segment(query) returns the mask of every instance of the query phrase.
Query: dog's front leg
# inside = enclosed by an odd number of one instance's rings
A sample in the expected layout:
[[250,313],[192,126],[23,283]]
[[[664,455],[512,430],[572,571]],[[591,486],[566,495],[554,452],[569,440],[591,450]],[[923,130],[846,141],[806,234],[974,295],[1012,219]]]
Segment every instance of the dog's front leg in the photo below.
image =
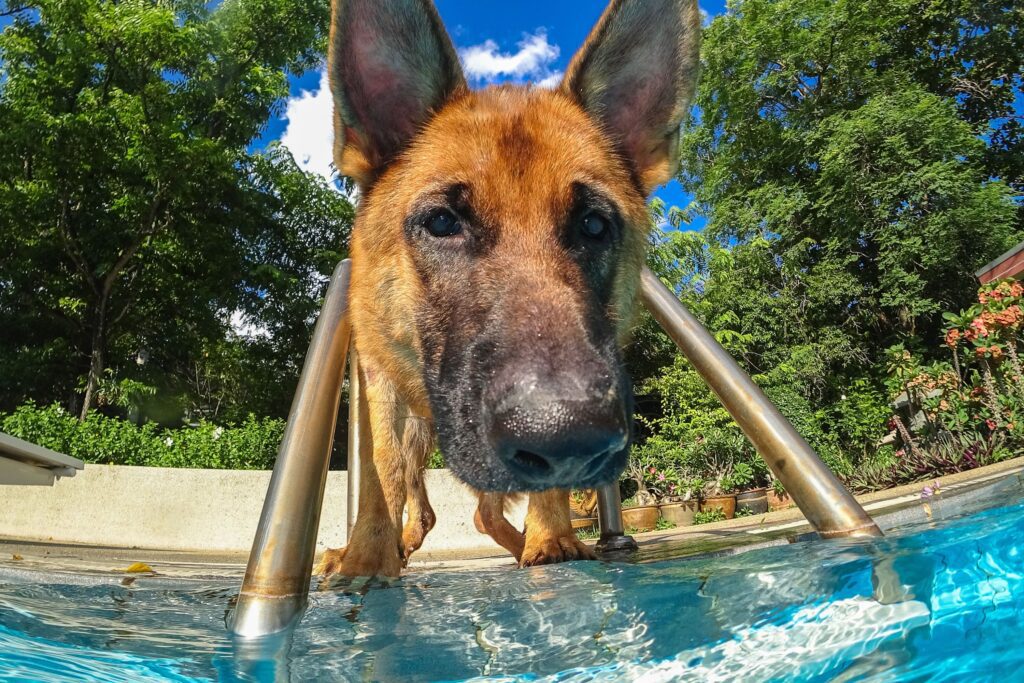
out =
[[433,447],[433,436],[429,416],[409,416],[404,427],[404,448],[407,500],[407,519],[402,531],[403,562],[407,564],[412,554],[420,548],[425,538],[436,522],[436,516],[429,502],[424,478],[426,459]]
[[563,489],[552,489],[544,492],[530,494],[525,526],[525,545],[520,560],[520,566],[524,567],[575,560],[596,559],[595,553],[577,538],[571,524],[568,492]]
[[402,520],[406,497],[406,459],[403,452],[403,437],[408,411],[389,380],[382,373],[370,371],[366,362],[359,368],[367,399],[362,408],[361,420],[370,426],[370,433],[362,438],[360,456],[360,483],[358,516],[346,548],[327,550],[314,572],[322,577],[330,575],[398,577],[404,564],[404,549],[402,539]]
[[489,535],[493,540],[512,554],[518,563],[521,558],[525,542],[524,534],[516,529],[505,517],[505,506],[512,494],[484,492],[478,494],[478,505],[474,518],[474,524],[480,533]]

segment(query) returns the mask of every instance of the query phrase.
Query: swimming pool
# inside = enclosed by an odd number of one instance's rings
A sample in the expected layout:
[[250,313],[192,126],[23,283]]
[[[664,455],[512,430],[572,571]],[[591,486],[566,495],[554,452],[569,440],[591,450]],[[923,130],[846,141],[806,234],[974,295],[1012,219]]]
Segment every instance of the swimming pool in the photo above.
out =
[[356,592],[314,592],[307,613],[294,633],[255,647],[233,641],[224,628],[225,609],[237,585],[222,581],[181,584],[140,580],[131,586],[30,581],[0,574],[0,681],[111,681],[430,680],[675,681],[878,680],[883,681],[1014,680],[1024,669],[1024,514],[1019,480],[1015,478],[939,521],[890,529],[883,540],[797,543],[723,555],[640,564],[577,563],[526,570],[495,569],[478,572],[417,572],[388,587]]

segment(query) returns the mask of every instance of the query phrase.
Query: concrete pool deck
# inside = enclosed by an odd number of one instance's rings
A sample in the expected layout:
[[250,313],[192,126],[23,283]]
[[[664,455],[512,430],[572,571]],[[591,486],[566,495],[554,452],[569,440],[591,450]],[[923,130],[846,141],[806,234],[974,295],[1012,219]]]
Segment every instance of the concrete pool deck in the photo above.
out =
[[[32,540],[0,538],[0,579],[30,579],[44,573],[48,581],[74,583],[133,583],[141,577],[146,585],[155,586],[165,580],[191,582],[241,580],[248,552],[205,552],[118,547],[114,545],[90,545]],[[923,482],[857,497],[884,530],[956,515],[972,501],[991,494],[994,485],[1006,489],[1009,503],[1024,495],[1024,456],[967,472],[942,477],[939,493],[922,500]],[[731,554],[765,546],[785,544],[804,538],[812,531],[797,508],[792,508],[771,513],[703,525],[636,534],[640,552],[616,559],[637,562],[711,554]],[[481,545],[475,549],[439,550],[417,553],[408,571],[437,570],[467,570],[515,565],[510,556],[496,546]],[[128,567],[137,562],[145,563],[153,572],[127,572]]]

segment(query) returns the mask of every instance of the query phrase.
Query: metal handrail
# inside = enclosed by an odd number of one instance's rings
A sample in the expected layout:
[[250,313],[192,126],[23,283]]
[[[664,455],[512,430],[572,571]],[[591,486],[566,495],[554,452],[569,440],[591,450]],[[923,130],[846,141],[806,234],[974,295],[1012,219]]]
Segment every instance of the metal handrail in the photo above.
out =
[[641,300],[717,396],[793,499],[812,526],[822,537],[863,536],[882,536],[878,526],[762,391],[732,357],[649,268],[644,268],[641,277]]
[[[237,636],[256,637],[283,631],[296,622],[306,606],[322,502],[350,340],[347,297],[351,264],[347,259],[338,266],[332,278],[302,372],[270,484],[237,604],[229,619],[229,627]],[[754,382],[666,286],[646,267],[641,275],[641,300],[728,410],[818,533],[824,537],[881,536],[879,528]],[[350,533],[357,513],[361,446],[365,428],[365,398],[354,348],[351,354],[350,377],[348,529]],[[618,487],[615,483],[597,489],[601,535],[599,550],[635,549],[635,541],[624,533]]]
[[361,480],[361,454],[364,433],[367,429],[366,418],[362,416],[366,399],[363,389],[359,367],[358,354],[353,343],[349,351],[349,410],[347,456],[347,495],[346,518],[346,540],[351,537],[357,514]]
[[340,403],[345,364],[350,342],[350,323],[348,313],[348,297],[351,263],[346,259],[339,264],[332,276],[303,367],[271,479],[237,603],[228,618],[230,630],[240,636],[256,637],[283,631],[297,621],[305,607],[310,583],[323,496]]

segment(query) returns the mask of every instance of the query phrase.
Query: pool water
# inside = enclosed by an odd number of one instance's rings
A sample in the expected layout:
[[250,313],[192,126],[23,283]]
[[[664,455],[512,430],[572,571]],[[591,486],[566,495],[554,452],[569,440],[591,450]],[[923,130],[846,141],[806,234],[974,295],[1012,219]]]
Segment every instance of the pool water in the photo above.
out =
[[221,583],[168,587],[139,580],[136,586],[26,583],[0,577],[0,681],[312,681],[316,680],[679,681],[956,681],[1021,680],[1024,669],[1024,512],[1019,486],[999,489],[975,511],[889,531],[886,538],[872,541],[808,542],[719,556],[641,564],[576,563],[526,570],[501,569],[478,572],[417,572],[391,586],[356,592],[314,592],[306,615],[293,634],[259,644],[232,641],[224,627],[225,608],[237,586]]

